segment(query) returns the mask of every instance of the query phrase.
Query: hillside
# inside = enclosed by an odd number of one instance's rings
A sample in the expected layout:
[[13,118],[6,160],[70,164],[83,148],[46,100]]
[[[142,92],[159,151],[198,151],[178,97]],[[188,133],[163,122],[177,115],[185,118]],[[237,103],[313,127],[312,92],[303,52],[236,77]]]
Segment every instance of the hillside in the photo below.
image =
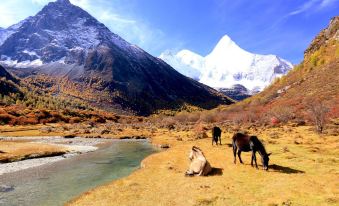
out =
[[40,77],[41,81],[36,80],[18,79],[8,72],[4,67],[0,66],[0,125],[8,124],[11,125],[23,125],[44,123],[74,123],[83,122],[102,123],[108,121],[117,121],[120,119],[124,119],[124,116],[120,116],[113,113],[106,112],[77,99],[61,95],[56,96],[53,90],[46,89],[51,85],[50,80],[46,77]]
[[277,80],[270,86],[262,92],[237,104],[227,108],[221,109],[226,113],[234,113],[236,111],[241,111],[237,117],[246,121],[270,121],[272,117],[278,119],[278,121],[285,122],[290,120],[294,120],[298,121],[303,120],[311,120],[310,114],[310,109],[315,107],[324,110],[328,117],[335,118],[339,118],[339,45],[339,18],[338,16],[331,19],[329,26],[325,29],[316,37],[305,51],[304,56],[304,60],[285,76]]
[[79,7],[73,5],[67,0],[58,0],[47,5],[36,15],[28,18],[14,26],[10,27],[8,31],[2,32],[0,49],[1,57],[0,61],[18,76],[42,80],[41,76],[53,77],[52,87],[56,88],[56,95],[63,96],[69,96],[94,105],[106,110],[121,110],[143,115],[148,115],[159,109],[177,109],[185,104],[197,106],[203,108],[212,108],[222,104],[229,104],[233,102],[222,94],[211,88],[182,75],[160,59],[152,56],[135,45],[130,44],[119,36],[113,33],[103,24]]
[[[312,42],[305,52],[303,61],[293,69],[285,76],[278,79],[263,91],[251,97],[230,106],[222,106],[214,110],[190,113],[181,112],[172,118],[168,117],[166,118],[162,117],[158,120],[168,124],[173,124],[185,122],[200,122],[231,123],[239,126],[244,125],[273,125],[291,122],[295,125],[314,124],[319,132],[322,132],[326,123],[331,121],[336,125],[339,117],[339,46],[339,34],[338,30],[339,24],[339,17],[334,17],[327,28],[322,31]],[[330,132],[338,133],[337,126],[333,126]]]
[[19,86],[15,83],[18,83],[18,80],[11,75],[7,70],[0,65],[0,89],[1,87],[0,93],[1,97],[6,95],[7,96],[11,94],[11,93],[15,93],[19,95],[19,96],[23,94],[22,93],[18,87]]

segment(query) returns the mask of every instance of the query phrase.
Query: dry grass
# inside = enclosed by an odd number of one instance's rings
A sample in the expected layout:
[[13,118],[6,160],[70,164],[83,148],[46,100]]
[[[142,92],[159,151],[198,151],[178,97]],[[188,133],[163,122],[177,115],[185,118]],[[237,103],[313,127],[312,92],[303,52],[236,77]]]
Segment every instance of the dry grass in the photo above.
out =
[[12,162],[26,159],[42,157],[50,156],[54,156],[63,154],[67,152],[66,148],[59,146],[55,146],[46,144],[34,143],[22,142],[18,142],[0,141],[0,162],[4,163],[8,162]]
[[[168,144],[172,147],[167,151],[151,155],[142,162],[143,168],[127,177],[89,191],[73,201],[68,205],[209,205],[339,205],[339,188],[338,181],[339,177],[338,164],[339,148],[338,137],[332,136],[319,136],[308,127],[297,127],[291,128],[286,126],[282,128],[261,129],[257,128],[255,133],[264,141],[268,151],[273,152],[270,163],[271,167],[269,172],[254,169],[250,165],[250,154],[242,154],[245,165],[233,164],[232,149],[229,145],[232,133],[222,133],[223,146],[211,146],[210,139],[193,140],[194,133],[183,131],[179,132],[166,130],[157,130],[153,135],[153,144]],[[204,177],[183,177],[189,163],[187,158],[189,150],[193,145],[200,146],[213,167],[218,168],[216,171],[223,174]],[[179,136],[184,141],[177,141]]]

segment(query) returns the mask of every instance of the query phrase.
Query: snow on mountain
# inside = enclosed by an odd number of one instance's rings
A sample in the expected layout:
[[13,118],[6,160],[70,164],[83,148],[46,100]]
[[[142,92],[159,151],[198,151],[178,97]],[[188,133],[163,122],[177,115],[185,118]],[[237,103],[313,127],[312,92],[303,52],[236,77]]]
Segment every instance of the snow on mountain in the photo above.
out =
[[188,50],[183,50],[175,54],[171,53],[173,52],[167,51],[161,54],[159,58],[163,59],[163,60],[169,64],[183,75],[190,77],[196,80],[200,80],[201,73],[200,68],[203,66],[204,62],[204,58]]
[[231,38],[225,35],[218,43],[210,54],[208,54],[205,58],[188,50],[182,50],[176,54],[172,54],[169,52],[164,52],[159,57],[169,64],[182,74],[197,80],[205,84],[215,88],[230,88],[234,85],[239,84],[244,86],[248,89],[252,91],[262,90],[276,78],[286,74],[293,66],[291,63],[274,55],[261,55],[248,52],[239,47]]
[[0,28],[0,45],[3,44],[6,39],[17,31],[22,25],[24,23],[32,17],[28,17],[27,19],[23,20],[18,23],[11,26],[5,29],[6,28]]
[[[55,2],[51,2],[36,15],[28,18],[6,29],[0,29],[0,62],[8,66],[21,68],[24,67],[38,67],[42,65],[58,62],[63,63],[80,65],[85,63],[84,60],[89,50],[94,50],[98,48],[105,49],[104,47],[109,47],[113,44],[117,47],[126,51],[130,54],[139,54],[144,52],[139,48],[130,44],[117,35],[113,33],[103,24],[99,22],[85,11],[78,7],[73,5],[67,0],[58,0]],[[15,42],[15,47],[12,46]]]
[[[36,15],[25,20],[18,25],[5,29],[0,30],[2,42],[0,42],[0,63],[20,77],[46,75],[63,79],[68,81],[56,81],[55,85],[60,88],[58,92],[67,96],[71,93],[73,97],[96,104],[102,109],[131,111],[140,115],[148,115],[159,109],[171,109],[180,108],[184,104],[192,105],[207,109],[215,107],[221,104],[229,104],[234,102],[224,95],[208,87],[181,74],[163,61],[147,53],[137,46],[131,44],[112,32],[105,26],[81,8],[71,4],[69,0],[58,0],[49,3]],[[186,58],[184,51],[181,57]]]

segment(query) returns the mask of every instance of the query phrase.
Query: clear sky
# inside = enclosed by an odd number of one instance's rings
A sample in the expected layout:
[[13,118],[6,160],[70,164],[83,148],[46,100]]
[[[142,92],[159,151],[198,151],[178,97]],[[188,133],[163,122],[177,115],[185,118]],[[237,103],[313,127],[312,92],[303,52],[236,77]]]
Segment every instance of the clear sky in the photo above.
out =
[[[339,0],[71,0],[71,2],[83,8],[115,32],[130,42],[139,46],[157,57],[162,51],[167,50],[177,51],[181,49],[188,49],[204,56],[210,52],[222,36],[227,34],[242,48],[254,53],[265,54],[275,54],[295,63],[299,63],[303,57],[303,52],[318,32],[327,26],[331,17],[339,14]],[[0,27],[7,27],[29,16],[34,15],[46,4],[52,0],[1,0],[0,7]]]

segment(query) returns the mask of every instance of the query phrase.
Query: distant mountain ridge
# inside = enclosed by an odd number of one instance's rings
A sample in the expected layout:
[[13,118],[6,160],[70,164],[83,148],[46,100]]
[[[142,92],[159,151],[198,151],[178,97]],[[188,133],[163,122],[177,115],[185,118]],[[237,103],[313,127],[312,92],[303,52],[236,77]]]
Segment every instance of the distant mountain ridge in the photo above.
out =
[[248,52],[240,48],[229,36],[225,35],[218,43],[212,51],[211,53],[204,57],[189,50],[185,50],[179,51],[176,55],[168,51],[161,54],[159,57],[172,66],[178,71],[183,74],[209,86],[216,88],[230,88],[234,85],[239,84],[245,86],[247,89],[255,91],[260,91],[270,84],[275,78],[285,75],[293,66],[291,63],[275,55],[261,55]]
[[55,77],[58,81],[50,87],[57,87],[59,93],[82,99],[108,109],[114,107],[132,111],[138,114],[147,115],[159,109],[178,108],[185,104],[206,108],[214,107],[220,104],[228,104],[233,103],[227,97],[208,87],[182,75],[176,71],[169,65],[144,51],[140,48],[127,42],[117,35],[113,33],[105,26],[79,7],[73,5],[67,0],[58,0],[48,4],[36,15],[28,18],[13,26],[1,31],[0,36],[1,41],[0,48],[0,62],[10,69],[14,73],[21,77],[30,77],[43,74]]

